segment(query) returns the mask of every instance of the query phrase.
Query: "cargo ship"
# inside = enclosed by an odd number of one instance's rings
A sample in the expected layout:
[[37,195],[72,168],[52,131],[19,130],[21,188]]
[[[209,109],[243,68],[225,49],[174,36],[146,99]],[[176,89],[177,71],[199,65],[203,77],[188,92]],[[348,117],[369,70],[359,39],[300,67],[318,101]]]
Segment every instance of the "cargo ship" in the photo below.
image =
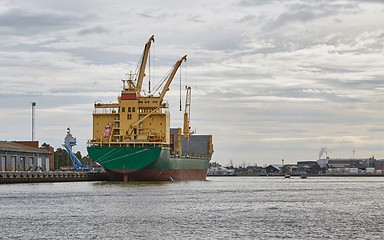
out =
[[151,36],[144,46],[144,50],[140,60],[137,72],[129,75],[129,79],[122,80],[123,84],[122,90],[115,103],[107,103],[95,102],[93,116],[93,138],[87,142],[87,149],[90,158],[103,166],[110,180],[115,181],[173,181],[206,180],[207,172],[213,151],[212,135],[198,135],[191,131],[190,124],[191,88],[186,86],[186,96],[183,128],[170,128],[170,119],[169,104],[163,99],[167,92],[176,73],[181,65],[186,59],[186,55],[176,62],[160,84],[163,87],[151,92],[149,88],[146,92],[142,90],[143,83],[145,76],[145,70],[151,45],[155,36]]

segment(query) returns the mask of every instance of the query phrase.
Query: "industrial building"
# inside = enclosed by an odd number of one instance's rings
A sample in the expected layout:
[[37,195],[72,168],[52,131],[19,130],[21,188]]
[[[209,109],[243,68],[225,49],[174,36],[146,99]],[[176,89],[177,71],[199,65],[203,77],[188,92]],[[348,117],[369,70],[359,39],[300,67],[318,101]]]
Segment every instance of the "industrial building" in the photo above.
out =
[[53,161],[53,148],[45,150],[45,149],[38,148],[38,141],[0,141],[0,171],[18,171],[39,170],[43,170],[47,171],[52,170],[54,166]]
[[328,157],[324,159],[320,159],[317,161],[318,165],[328,173],[334,173],[332,174],[341,173],[347,174],[349,173],[353,174],[360,173],[381,173],[383,169],[384,163],[384,159],[378,160],[373,157],[369,158],[344,159],[340,158],[330,158]]

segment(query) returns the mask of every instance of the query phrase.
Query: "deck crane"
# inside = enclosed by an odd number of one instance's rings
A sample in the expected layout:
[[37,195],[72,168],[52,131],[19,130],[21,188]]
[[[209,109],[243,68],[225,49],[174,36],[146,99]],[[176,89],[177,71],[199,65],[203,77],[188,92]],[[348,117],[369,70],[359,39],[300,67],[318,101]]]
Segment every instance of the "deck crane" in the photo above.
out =
[[188,55],[184,55],[181,59],[176,62],[172,69],[170,74],[169,74],[166,82],[163,89],[162,90],[159,95],[160,96],[152,97],[153,102],[156,102],[156,106],[155,104],[147,109],[151,109],[151,111],[141,117],[137,121],[130,125],[127,131],[126,131],[128,135],[131,135],[136,127],[141,123],[147,118],[158,111],[158,109],[163,108],[167,106],[166,104],[163,104],[163,100],[166,93],[169,89],[171,83],[176,73],[183,61],[186,61]]
[[67,151],[71,157],[72,162],[73,166],[73,170],[78,171],[76,170],[80,170],[89,171],[94,170],[92,167],[88,167],[80,162],[80,161],[72,151],[72,147],[76,145],[76,138],[73,137],[70,132],[70,128],[68,126],[67,130],[67,134],[65,138],[63,146]]
[[170,74],[166,83],[164,87],[159,96],[160,100],[160,104],[162,102],[164,97],[166,93],[169,89],[169,87],[176,73],[182,62],[187,60],[187,55],[184,55],[181,59],[176,62],[171,73]]
[[194,131],[191,131],[190,128],[190,114],[191,96],[191,87],[187,87],[186,85],[186,98],[184,116],[183,133],[183,135],[189,139],[190,135],[194,133]]
[[143,53],[143,56],[141,60],[141,64],[140,66],[139,73],[136,86],[136,90],[140,95],[141,87],[142,89],[143,80],[145,76],[145,70],[148,58],[149,52],[150,46],[151,48],[151,43],[154,42],[154,35],[153,35],[149,38],[148,42],[145,45]]

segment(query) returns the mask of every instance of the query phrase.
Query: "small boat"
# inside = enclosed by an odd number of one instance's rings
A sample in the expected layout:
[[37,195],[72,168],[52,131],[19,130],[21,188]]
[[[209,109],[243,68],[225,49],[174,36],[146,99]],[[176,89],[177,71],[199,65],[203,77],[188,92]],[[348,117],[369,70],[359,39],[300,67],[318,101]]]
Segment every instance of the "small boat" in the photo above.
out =
[[286,178],[290,178],[290,174],[287,173],[283,176]]
[[300,178],[305,179],[307,178],[307,174],[301,174]]

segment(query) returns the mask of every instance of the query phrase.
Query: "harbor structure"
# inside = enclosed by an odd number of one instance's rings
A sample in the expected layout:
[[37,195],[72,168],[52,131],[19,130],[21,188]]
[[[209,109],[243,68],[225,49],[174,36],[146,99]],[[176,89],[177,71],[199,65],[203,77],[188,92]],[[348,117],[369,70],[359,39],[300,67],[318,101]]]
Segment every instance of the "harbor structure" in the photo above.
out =
[[72,171],[13,171],[1,172],[0,170],[0,184],[30,183],[55,182],[68,182],[91,181],[108,181],[107,175],[103,172],[94,172]]

